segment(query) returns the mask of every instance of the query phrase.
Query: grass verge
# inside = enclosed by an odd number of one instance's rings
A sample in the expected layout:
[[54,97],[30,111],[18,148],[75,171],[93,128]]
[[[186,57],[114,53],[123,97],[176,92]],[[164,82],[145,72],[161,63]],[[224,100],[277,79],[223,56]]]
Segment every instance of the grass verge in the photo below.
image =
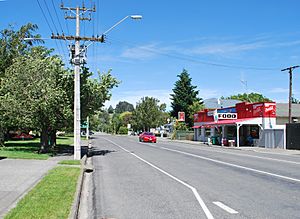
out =
[[17,204],[16,208],[12,209],[5,217],[5,219],[37,219],[44,218],[51,219],[64,218],[68,218],[72,204],[74,199],[74,195],[76,190],[77,181],[80,173],[80,168],[74,167],[67,167],[59,166],[49,171],[49,173]]
[[81,165],[80,160],[63,160],[58,163],[58,164],[73,165],[80,165],[80,163]]
[[45,154],[41,154],[39,153],[40,147],[40,139],[26,140],[9,141],[5,142],[5,147],[0,147],[0,157],[3,157],[19,159],[38,159],[45,160],[52,156],[56,153],[63,149],[70,148],[70,145],[73,144],[73,137],[71,136],[65,136],[61,137],[57,137],[57,144],[56,148],[52,152]]

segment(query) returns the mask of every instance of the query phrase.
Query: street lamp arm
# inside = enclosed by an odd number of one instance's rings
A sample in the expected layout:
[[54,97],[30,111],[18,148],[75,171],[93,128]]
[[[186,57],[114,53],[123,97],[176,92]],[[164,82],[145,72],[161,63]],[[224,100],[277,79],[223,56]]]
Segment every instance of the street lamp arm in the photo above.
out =
[[111,27],[102,34],[104,36],[112,30],[117,26],[128,18],[137,19],[135,20],[140,19],[142,19],[142,16],[140,15],[128,15],[126,16]]

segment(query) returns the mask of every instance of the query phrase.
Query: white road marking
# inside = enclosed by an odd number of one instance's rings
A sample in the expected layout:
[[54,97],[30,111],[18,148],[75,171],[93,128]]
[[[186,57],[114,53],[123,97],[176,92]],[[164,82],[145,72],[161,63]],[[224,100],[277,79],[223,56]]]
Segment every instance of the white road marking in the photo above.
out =
[[190,189],[191,189],[198,202],[203,210],[207,218],[208,219],[214,219],[214,218],[204,202],[199,194],[195,188],[179,179],[167,172],[163,170],[151,163],[147,161],[126,149],[114,142],[108,139],[104,138],[106,140],[125,151],[134,156],[145,163],[159,171],[164,174],[168,176],[181,184]]
[[231,208],[220,202],[217,201],[212,203],[214,204],[226,211],[231,214],[238,214],[238,212]]
[[[215,150],[215,151],[197,148],[199,150],[207,151],[212,152],[222,153],[227,154],[237,155],[238,156],[251,157],[260,159],[269,160],[281,162],[293,164],[300,165],[300,162],[291,161],[279,159],[266,157],[262,157],[254,155],[242,154],[230,152],[220,151]],[[260,151],[259,153],[261,153]],[[264,153],[263,151],[262,153]],[[274,152],[273,154],[275,154]]]
[[200,158],[201,159],[210,161],[221,164],[238,168],[243,169],[254,172],[262,174],[268,175],[279,178],[292,181],[299,183],[300,183],[300,179],[293,178],[281,175],[268,172],[247,167],[230,163],[217,160],[205,157],[199,155],[193,154],[186,152],[181,151],[167,148],[163,147],[161,147],[162,149],[179,153],[187,155],[194,157]]
[[[192,148],[194,149],[206,151],[211,152],[215,152],[219,153],[230,154],[239,156],[250,157],[261,159],[277,161],[287,163],[293,164],[300,165],[300,162],[284,160],[283,159],[279,159],[267,157],[262,157],[254,155],[242,154],[238,153],[228,152],[217,150],[209,150],[202,148],[196,147],[198,148]],[[252,152],[268,154],[279,155],[292,156],[289,154],[281,154],[269,152],[258,151],[254,151]],[[221,149],[216,147],[215,147],[215,149]],[[183,144],[188,144],[186,143],[185,143]],[[187,145],[192,145],[190,144],[189,144]]]
[[[300,162],[290,161],[279,159],[266,157],[262,157],[254,155],[243,154],[230,152],[224,151],[213,150],[209,150],[201,148],[194,148],[194,149],[210,152],[215,152],[223,154],[228,154],[240,156],[256,158],[260,159],[276,161],[281,162],[293,164],[300,165]],[[152,145],[146,145],[149,146],[159,148],[159,147]],[[141,144],[144,144],[140,142],[138,142]]]

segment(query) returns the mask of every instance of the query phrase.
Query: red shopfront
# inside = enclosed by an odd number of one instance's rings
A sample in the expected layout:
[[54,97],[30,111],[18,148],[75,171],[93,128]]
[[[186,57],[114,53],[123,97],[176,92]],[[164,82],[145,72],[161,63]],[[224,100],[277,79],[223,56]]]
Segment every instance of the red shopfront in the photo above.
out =
[[206,109],[195,114],[194,115],[194,124],[195,140],[198,141],[208,142],[208,140],[213,139],[215,144],[227,144],[229,143],[234,144],[239,147],[241,145],[253,145],[258,142],[264,129],[273,129],[276,125],[276,103],[272,102],[256,103],[248,103],[244,102],[236,104],[236,106],[211,110]]

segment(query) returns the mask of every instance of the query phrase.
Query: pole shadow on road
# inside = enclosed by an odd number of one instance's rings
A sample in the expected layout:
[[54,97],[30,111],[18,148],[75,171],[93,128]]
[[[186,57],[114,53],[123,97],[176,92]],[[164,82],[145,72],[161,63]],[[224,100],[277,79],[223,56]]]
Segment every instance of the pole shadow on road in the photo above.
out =
[[88,157],[97,156],[105,156],[110,153],[115,152],[117,151],[113,150],[104,150],[90,149],[88,153]]

